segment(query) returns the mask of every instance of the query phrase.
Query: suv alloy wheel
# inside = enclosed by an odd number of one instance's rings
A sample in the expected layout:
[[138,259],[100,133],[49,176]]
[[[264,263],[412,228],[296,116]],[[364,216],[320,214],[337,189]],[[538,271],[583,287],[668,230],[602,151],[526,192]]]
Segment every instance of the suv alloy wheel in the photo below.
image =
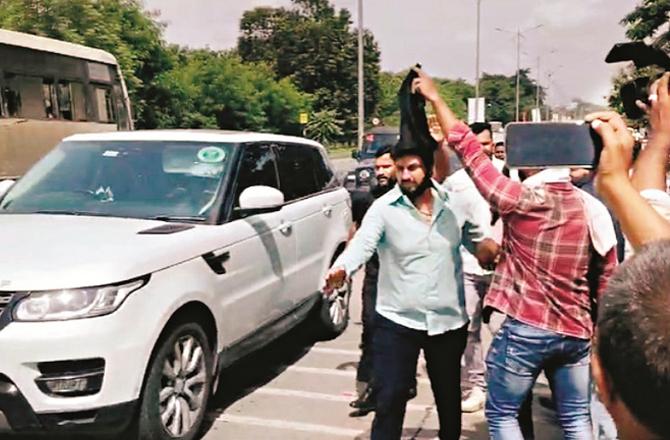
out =
[[165,336],[160,339],[149,367],[142,394],[139,411],[138,421],[139,439],[144,440],[192,440],[198,435],[203,421],[212,389],[213,371],[213,354],[207,337],[201,326],[194,322],[182,322],[172,326]]

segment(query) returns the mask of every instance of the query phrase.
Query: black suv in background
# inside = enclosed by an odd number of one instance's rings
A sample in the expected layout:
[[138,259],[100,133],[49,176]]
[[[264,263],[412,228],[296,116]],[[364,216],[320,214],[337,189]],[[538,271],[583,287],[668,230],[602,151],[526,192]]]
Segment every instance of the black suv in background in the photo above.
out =
[[352,157],[358,161],[355,169],[347,174],[345,182],[345,188],[351,192],[356,191],[368,191],[375,177],[374,165],[375,155],[377,151],[387,146],[392,146],[396,144],[399,138],[399,127],[376,127],[368,131],[364,136],[364,142],[361,150],[352,152]]

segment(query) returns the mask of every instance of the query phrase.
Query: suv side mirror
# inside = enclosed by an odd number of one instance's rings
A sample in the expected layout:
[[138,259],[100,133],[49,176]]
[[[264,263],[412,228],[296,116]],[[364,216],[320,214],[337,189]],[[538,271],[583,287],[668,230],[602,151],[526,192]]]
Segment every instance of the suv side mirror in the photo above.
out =
[[249,187],[243,190],[239,197],[239,206],[238,213],[243,216],[279,211],[282,207],[284,203],[284,196],[282,192],[275,188],[267,186],[258,185]]
[[4,196],[15,183],[15,181],[13,180],[3,180],[5,181],[0,181],[0,199],[4,197]]

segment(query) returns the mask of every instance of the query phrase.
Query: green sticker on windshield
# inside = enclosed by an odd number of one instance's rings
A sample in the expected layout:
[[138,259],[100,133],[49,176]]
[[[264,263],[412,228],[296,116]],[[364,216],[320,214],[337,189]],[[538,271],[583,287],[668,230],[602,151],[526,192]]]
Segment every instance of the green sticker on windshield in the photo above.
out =
[[197,157],[200,162],[209,163],[219,163],[224,161],[226,155],[224,150],[221,148],[213,146],[210,146],[200,149],[197,154]]

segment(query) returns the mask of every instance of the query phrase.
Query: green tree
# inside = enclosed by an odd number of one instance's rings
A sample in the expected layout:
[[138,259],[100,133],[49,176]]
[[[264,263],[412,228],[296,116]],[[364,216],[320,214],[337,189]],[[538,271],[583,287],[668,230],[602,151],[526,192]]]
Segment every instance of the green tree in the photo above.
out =
[[[380,75],[380,97],[379,102],[375,116],[381,119],[385,126],[398,126],[400,122],[400,115],[397,95],[401,85],[408,71],[396,73],[382,72]],[[435,78],[435,81],[443,98],[459,118],[466,118],[467,114],[467,98],[474,97],[474,87],[463,79],[453,80],[449,79]],[[425,110],[429,112],[433,110],[428,105]]]
[[140,0],[0,0],[0,27],[7,29],[39,35],[89,46],[105,50],[111,53],[117,58],[124,74],[131,98],[138,128],[155,125],[150,112],[153,98],[157,93],[152,84],[157,74],[171,67],[173,60],[162,38],[162,27],[154,16],[144,11]]
[[237,55],[227,52],[214,52],[205,50],[191,51],[182,50],[177,52],[178,63],[173,69],[157,77],[157,87],[163,91],[162,98],[155,103],[155,119],[159,127],[202,128],[214,128],[238,130],[266,131],[289,134],[300,134],[299,113],[310,109],[310,97],[297,89],[288,78],[275,80],[269,66],[261,63],[243,63]]
[[437,79],[441,95],[445,101],[459,118],[463,119],[467,119],[467,99],[475,96],[475,87],[462,79],[453,80],[449,79]]
[[[480,81],[480,95],[486,98],[487,108],[486,112],[487,116],[487,120],[500,121],[504,124],[515,120],[516,96],[516,75],[508,76],[497,74],[488,74],[484,73]],[[530,120],[530,110],[535,107],[536,101],[536,82],[528,77],[529,69],[522,69],[520,72],[520,97],[519,101],[520,119]],[[544,90],[540,87],[540,107],[543,106],[545,94]]]
[[337,119],[336,111],[332,110],[323,110],[313,114],[310,119],[305,128],[305,136],[327,146],[335,139],[343,135],[342,127],[343,121]]
[[[278,78],[291,78],[299,89],[313,96],[313,107],[315,111],[334,110],[338,119],[342,120],[344,135],[349,140],[355,139],[357,123],[357,36],[351,29],[351,15],[346,9],[336,10],[328,0],[293,0],[292,8],[259,8],[245,12],[240,23],[241,34],[238,40],[238,52],[245,62],[265,62],[271,67]],[[379,98],[379,69],[380,53],[372,34],[366,30],[364,38],[365,115],[374,115]]]
[[[670,52],[670,30],[665,26],[668,22],[670,15],[670,0],[643,0],[638,6],[621,20],[621,24],[626,27],[626,36],[634,41],[650,40],[655,45]],[[623,107],[619,93],[622,85],[639,77],[648,76],[656,76],[659,72],[659,68],[649,67],[637,70],[632,64],[623,68],[613,79],[613,86],[608,99],[609,106],[622,113]]]
[[670,16],[670,0],[644,0],[639,3],[637,7],[623,18],[621,22],[626,28],[626,36],[632,40],[639,41],[648,38],[652,38],[655,44],[666,49],[670,48],[670,30],[666,26]]

